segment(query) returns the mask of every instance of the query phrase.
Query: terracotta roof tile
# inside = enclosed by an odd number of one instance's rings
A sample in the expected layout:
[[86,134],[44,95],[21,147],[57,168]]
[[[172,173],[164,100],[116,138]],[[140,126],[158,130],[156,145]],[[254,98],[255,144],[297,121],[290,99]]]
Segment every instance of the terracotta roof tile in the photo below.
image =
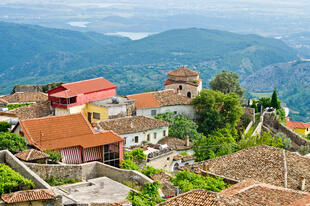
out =
[[193,147],[193,143],[191,141],[189,145],[190,146],[186,146],[185,144],[185,140],[184,140],[177,138],[170,137],[166,137],[162,139],[157,143],[160,144],[166,144],[171,148],[174,150],[185,150],[189,149]]
[[55,193],[52,192],[54,191],[47,189],[38,189],[34,190],[30,190],[14,192],[15,193],[3,194],[1,195],[1,199],[6,203],[14,203],[31,201],[40,200],[46,200],[55,199],[56,197]]
[[49,157],[49,155],[45,153],[38,150],[33,149],[30,149],[26,150],[22,152],[15,154],[16,157],[24,161],[32,161],[37,160],[44,159]]
[[78,94],[70,90],[64,90],[66,91],[62,91],[55,93],[51,94],[50,96],[56,97],[67,98],[73,97],[77,95]]
[[129,99],[134,99],[135,101],[135,105],[136,109],[152,108],[165,106],[182,105],[187,105],[191,104],[191,99],[186,97],[182,95],[178,95],[174,90],[169,89],[169,90],[158,91],[154,92],[144,93],[131,95],[127,96]]
[[294,128],[298,128],[305,129],[310,128],[310,124],[305,123],[301,122],[291,121],[286,121],[286,123],[287,127],[291,129],[292,130],[296,129]]
[[192,69],[186,68],[181,68],[168,72],[168,75],[175,76],[186,77],[195,76],[199,75],[199,72],[191,70]]
[[263,183],[249,179],[247,179],[228,188],[220,192],[223,196],[230,198],[236,198],[251,205],[277,205],[281,206],[284,205],[288,205],[297,200],[305,197],[310,194],[305,192],[285,188]]
[[[25,119],[30,119],[44,117],[51,115],[53,112],[48,101],[46,101],[46,102],[34,104],[8,111],[7,114],[13,114],[17,116],[20,120]],[[5,116],[5,113],[4,114]]]
[[100,133],[95,132],[92,127],[83,114],[79,113],[80,114],[74,114],[63,116],[54,116],[42,118],[33,119],[29,120],[21,120],[20,124],[30,144],[34,145],[39,148],[43,150],[56,149],[69,147],[74,146],[79,146],[86,147],[97,146],[101,145],[115,142],[124,140],[122,138],[112,132]]
[[40,92],[25,92],[23,93],[16,93],[5,96],[2,98],[4,99],[10,103],[18,103],[35,102],[43,102],[48,100],[48,95],[44,93]]
[[309,195],[305,197],[298,200],[297,200],[289,205],[290,206],[309,206],[310,202],[310,195]]
[[[91,93],[92,92],[110,89],[115,89],[118,87],[112,83],[104,78],[103,77],[99,77],[101,78],[98,78],[86,80],[75,82],[63,84],[59,87],[62,87],[69,91],[67,93],[59,92],[58,94],[63,96],[64,98],[66,95],[71,96],[75,96],[79,94]],[[57,94],[53,94],[54,96]]]
[[[277,186],[284,187],[284,158],[283,154],[285,153],[287,169],[287,188],[298,190],[300,188],[302,180],[305,178],[306,182],[310,182],[310,159],[291,152],[269,146],[261,145],[242,150],[231,154],[201,162],[195,163],[187,167],[182,167],[182,169],[188,169],[197,171],[197,168],[225,177],[241,181],[249,178],[261,182]],[[310,192],[310,185],[306,183],[305,191]]]
[[112,130],[118,134],[128,134],[132,133],[141,132],[157,128],[166,127],[167,127],[171,124],[165,121],[153,118],[144,116],[131,116],[129,117],[125,117],[114,119],[98,122],[98,125],[104,130]]
[[0,98],[0,105],[5,105],[9,104],[9,102],[3,98]]

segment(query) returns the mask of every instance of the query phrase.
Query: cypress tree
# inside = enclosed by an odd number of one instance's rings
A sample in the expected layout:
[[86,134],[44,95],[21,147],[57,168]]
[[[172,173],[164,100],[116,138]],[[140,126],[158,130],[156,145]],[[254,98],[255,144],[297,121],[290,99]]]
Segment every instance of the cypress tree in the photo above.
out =
[[276,109],[280,109],[280,102],[277,97],[277,93],[275,88],[272,95],[271,103],[271,107],[275,108]]

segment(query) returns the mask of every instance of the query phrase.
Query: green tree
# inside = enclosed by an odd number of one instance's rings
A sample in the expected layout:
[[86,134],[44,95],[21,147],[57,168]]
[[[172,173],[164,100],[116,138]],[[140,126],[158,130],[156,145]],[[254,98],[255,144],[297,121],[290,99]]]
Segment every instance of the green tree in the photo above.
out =
[[144,150],[141,148],[137,148],[131,151],[126,151],[124,154],[124,159],[120,165],[120,167],[124,169],[135,170],[139,170],[139,168],[138,163],[139,165],[142,161],[146,160],[146,155],[144,154]]
[[216,157],[221,156],[235,152],[237,150],[238,146],[229,129],[225,128],[224,128],[213,131],[213,132],[207,137],[203,135],[194,142],[194,146],[193,148],[194,152],[195,160],[199,162],[204,160],[209,159]]
[[289,145],[285,145],[285,140],[284,140],[281,138],[275,137],[270,134],[272,133],[266,132],[261,135],[253,136],[250,135],[252,134],[247,135],[241,139],[238,143],[239,147],[239,149],[243,149],[248,148],[253,146],[264,145],[262,144],[275,147],[280,148],[286,148],[284,147]]
[[204,89],[200,93],[199,95],[195,97],[192,101],[194,106],[197,111],[197,116],[198,116],[197,120],[199,127],[199,131],[204,133],[206,136],[215,130],[223,128],[227,128],[233,131],[232,133],[236,133],[234,130],[242,115],[243,115],[243,111],[238,95],[234,93],[225,94],[221,92],[212,90],[208,90]]
[[263,106],[263,108],[271,107],[271,98],[269,97],[261,97],[258,102],[259,105]]
[[152,183],[147,182],[144,187],[142,191],[143,192],[138,193],[134,191],[130,191],[127,197],[127,199],[131,202],[133,206],[146,206],[144,205],[154,206],[158,203],[162,202],[164,200],[159,196],[158,191],[159,187],[160,189],[160,184],[156,181]]
[[239,95],[239,97],[242,97],[244,95],[245,91],[246,90],[242,89],[238,79],[239,79],[239,77],[236,73],[230,72],[223,70],[223,71],[215,76],[215,78],[210,81],[210,86],[212,90],[215,90],[220,91],[225,94],[233,92]]
[[49,150],[44,152],[49,155],[49,161],[51,161],[51,163],[56,163],[60,162],[62,158],[60,153],[57,151],[53,150]]
[[186,136],[189,136],[190,140],[193,141],[199,136],[199,134],[197,130],[198,126],[192,119],[188,118],[181,114],[175,115],[171,112],[167,112],[167,113],[160,114],[155,116],[155,118],[163,120],[172,123],[169,127],[169,136],[171,137],[175,137],[181,139],[185,139]]
[[177,175],[173,178],[171,178],[171,182],[182,190],[182,192],[186,192],[195,189],[204,189],[210,191],[218,192],[228,187],[230,185],[228,185],[224,182],[222,178],[216,177],[207,176],[203,176],[193,173],[189,171],[184,171],[177,173]]
[[0,150],[6,150],[6,149],[13,152],[19,152],[27,149],[27,144],[24,138],[24,137],[21,136],[17,134],[8,132],[0,132]]
[[3,121],[1,122],[0,123],[0,132],[8,132],[11,127],[11,125],[7,122]]
[[281,108],[280,103],[280,102],[277,97],[277,93],[276,89],[274,89],[271,100],[271,102],[270,106],[276,109],[280,109]]

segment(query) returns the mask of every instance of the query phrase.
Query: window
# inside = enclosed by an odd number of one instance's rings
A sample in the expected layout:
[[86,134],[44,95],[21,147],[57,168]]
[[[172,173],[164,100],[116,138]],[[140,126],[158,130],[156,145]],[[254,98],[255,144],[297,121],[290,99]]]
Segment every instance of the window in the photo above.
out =
[[138,143],[139,141],[139,137],[137,136],[136,135],[134,139],[135,143]]
[[96,119],[100,120],[100,113],[98,113],[94,112],[93,114],[93,118]]
[[165,138],[166,134],[166,130],[163,131],[163,135]]
[[124,140],[123,144],[126,145],[126,143],[127,137],[123,137],[124,139]]
[[179,85],[179,90],[182,90],[182,85]]
[[188,92],[187,95],[188,98],[191,98],[191,92]]
[[156,110],[151,110],[151,115],[154,116],[156,115]]
[[147,141],[150,141],[150,134],[147,134]]
[[157,137],[157,133],[155,131],[154,135],[154,139],[158,138]]
[[167,161],[171,160],[170,159],[170,157],[167,157]]
[[177,111],[172,112],[176,115],[177,113]]
[[118,143],[107,144],[109,145],[104,145],[104,163],[112,166],[119,167],[120,162],[119,151],[119,143],[117,142]]

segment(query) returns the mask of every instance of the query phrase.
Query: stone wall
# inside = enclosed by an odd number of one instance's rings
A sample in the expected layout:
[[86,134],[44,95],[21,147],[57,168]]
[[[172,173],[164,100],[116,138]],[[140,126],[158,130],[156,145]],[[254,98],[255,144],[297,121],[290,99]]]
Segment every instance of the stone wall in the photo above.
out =
[[43,90],[42,86],[40,85],[16,85],[14,88],[15,93],[20,92],[42,92]]
[[[298,134],[288,128],[279,122],[275,114],[273,113],[265,113],[264,116],[264,122],[263,120],[264,125],[268,127],[273,133],[277,133],[280,132],[284,134],[285,134],[286,137],[290,138],[293,144],[291,145],[297,145],[295,146],[299,147],[303,145],[307,145],[310,146],[310,141],[307,140],[302,137]],[[297,149],[299,148],[295,148],[293,149]]]
[[245,119],[249,119],[251,121],[255,122],[255,109],[253,108],[245,107],[243,108],[244,112],[244,117]]

